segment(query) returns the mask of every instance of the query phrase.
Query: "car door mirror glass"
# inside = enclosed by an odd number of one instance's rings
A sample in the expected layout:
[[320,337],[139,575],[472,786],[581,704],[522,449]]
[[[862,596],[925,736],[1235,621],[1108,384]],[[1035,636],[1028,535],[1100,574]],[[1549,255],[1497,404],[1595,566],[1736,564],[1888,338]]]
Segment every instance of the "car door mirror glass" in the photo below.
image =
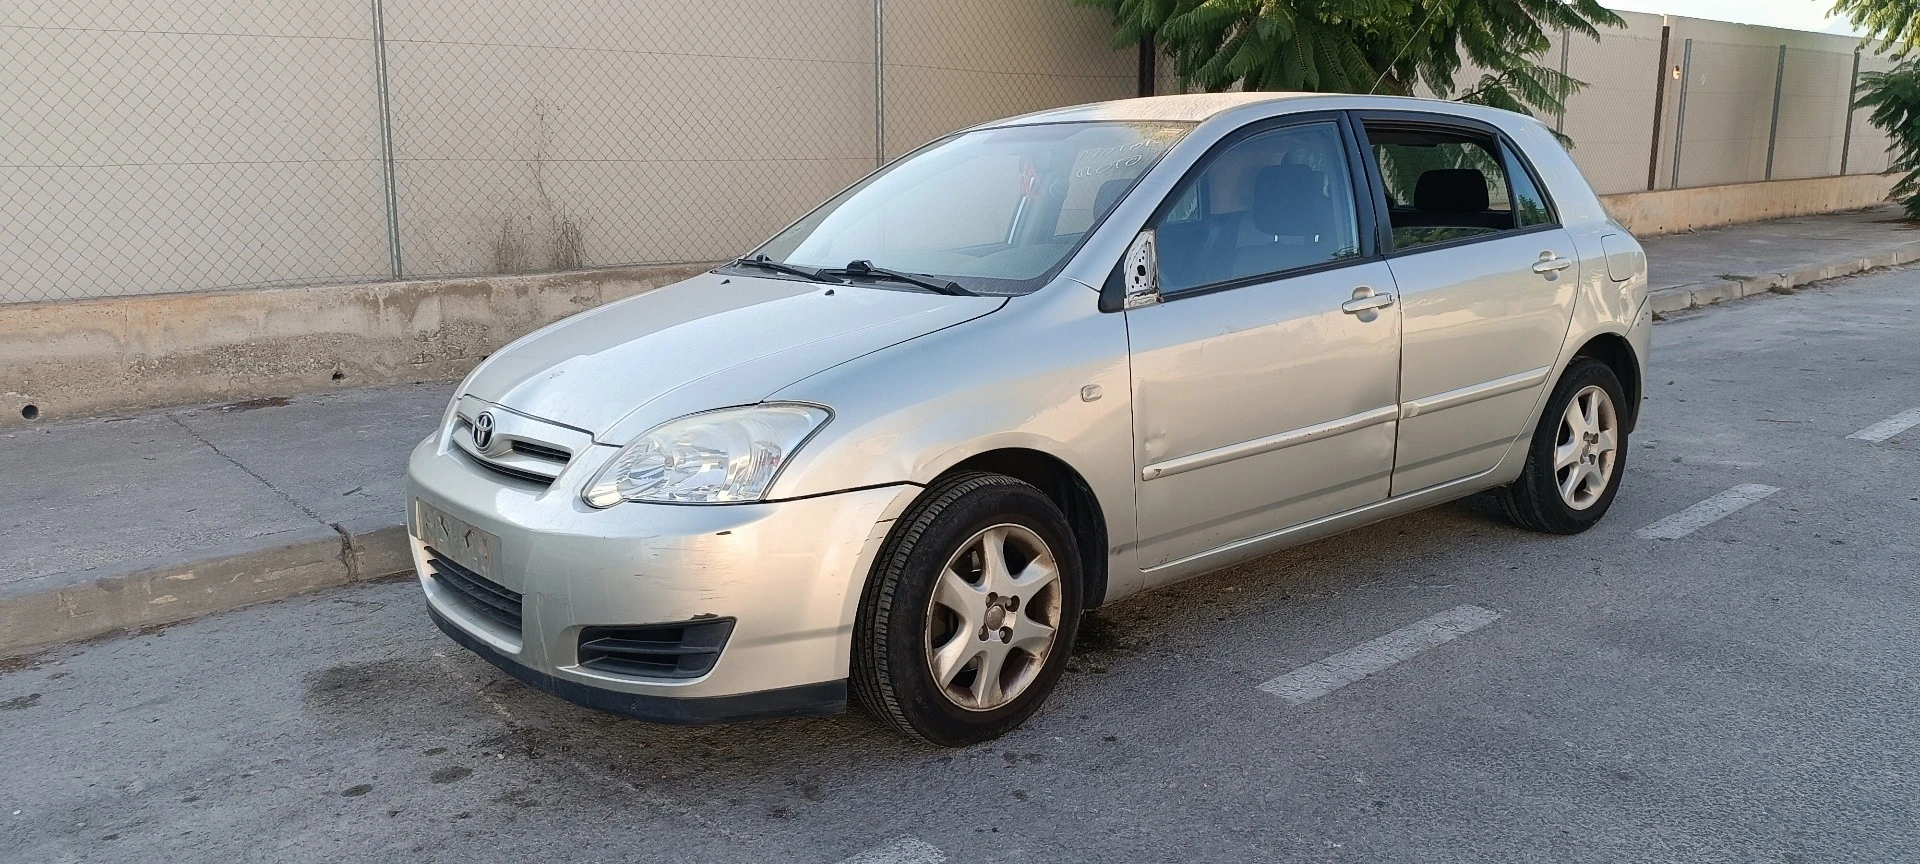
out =
[[1123,308],[1132,309],[1157,304],[1161,299],[1159,270],[1157,258],[1155,230],[1150,228],[1140,232],[1129,246],[1122,263],[1124,292]]

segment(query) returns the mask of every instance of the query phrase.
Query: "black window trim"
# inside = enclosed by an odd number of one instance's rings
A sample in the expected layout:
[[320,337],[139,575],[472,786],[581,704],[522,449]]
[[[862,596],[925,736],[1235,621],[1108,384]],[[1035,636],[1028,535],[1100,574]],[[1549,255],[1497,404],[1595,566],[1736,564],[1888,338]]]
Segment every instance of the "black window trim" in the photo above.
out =
[[[1152,212],[1143,227],[1157,227],[1193,181],[1230,148],[1255,136],[1293,126],[1332,123],[1337,127],[1347,151],[1348,185],[1353,197],[1359,255],[1295,268],[1234,278],[1161,294],[1162,303],[1381,261],[1382,239],[1378,229],[1385,215],[1376,212],[1375,196],[1364,193],[1367,167],[1364,136],[1348,110],[1325,110],[1284,115],[1252,121],[1225,135],[1192,163]],[[1101,312],[1117,312],[1123,309],[1124,283],[1120,261],[1116,261],[1102,287],[1098,307]]]
[[[1550,191],[1519,146],[1497,126],[1472,118],[1433,112],[1405,110],[1357,110],[1350,112],[1355,129],[1361,140],[1366,173],[1377,215],[1383,257],[1388,259],[1522,236],[1564,228]],[[1525,171],[1543,199],[1550,219],[1540,224],[1397,249],[1393,242],[1390,216],[1385,205],[1384,180],[1366,132],[1368,124],[1389,128],[1432,131],[1490,139],[1495,145],[1495,157],[1509,173],[1513,168],[1505,166],[1506,153],[1510,152],[1519,169]],[[1511,208],[1514,195],[1511,175],[1504,178]],[[1512,210],[1517,223],[1518,208]]]

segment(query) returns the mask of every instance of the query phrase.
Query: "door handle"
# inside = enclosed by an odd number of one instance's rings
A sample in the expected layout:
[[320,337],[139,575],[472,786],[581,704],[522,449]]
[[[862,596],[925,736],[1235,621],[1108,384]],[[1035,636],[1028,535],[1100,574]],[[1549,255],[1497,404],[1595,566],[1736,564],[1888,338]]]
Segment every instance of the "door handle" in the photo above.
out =
[[1544,275],[1567,269],[1573,264],[1572,259],[1559,257],[1549,250],[1542,253],[1540,258],[1531,268],[1534,273]]
[[1341,310],[1348,314],[1360,315],[1392,306],[1395,302],[1395,296],[1391,293],[1382,292],[1376,293],[1371,288],[1363,286],[1354,291],[1354,298],[1341,304]]

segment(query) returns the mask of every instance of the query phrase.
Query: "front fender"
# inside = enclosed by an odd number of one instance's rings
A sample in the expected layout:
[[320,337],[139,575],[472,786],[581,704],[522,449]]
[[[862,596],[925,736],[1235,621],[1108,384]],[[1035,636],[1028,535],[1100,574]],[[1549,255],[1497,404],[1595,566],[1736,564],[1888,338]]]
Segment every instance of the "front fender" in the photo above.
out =
[[1097,312],[1097,293],[1077,283],[1065,282],[1011,301],[1006,309],[836,366],[782,389],[771,398],[812,402],[830,407],[836,415],[796,456],[770,492],[774,498],[792,498],[881,485],[928,483],[961,461],[997,449],[1028,449],[1052,455],[1079,472],[1099,500],[1114,546],[1133,542],[1133,448],[1125,322],[1120,315]]

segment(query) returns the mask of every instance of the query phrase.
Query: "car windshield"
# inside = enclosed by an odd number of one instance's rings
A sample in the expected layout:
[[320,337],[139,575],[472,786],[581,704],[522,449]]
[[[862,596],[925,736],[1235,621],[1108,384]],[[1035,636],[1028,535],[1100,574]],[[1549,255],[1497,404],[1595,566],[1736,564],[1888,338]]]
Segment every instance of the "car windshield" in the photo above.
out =
[[873,267],[951,281],[977,293],[1014,294],[1034,291],[1055,275],[1090,232],[1136,182],[1192,125],[1156,122],[1083,122],[995,128],[964,133],[930,144],[839,195],[755,251],[773,262],[814,270],[844,268],[861,260]]

